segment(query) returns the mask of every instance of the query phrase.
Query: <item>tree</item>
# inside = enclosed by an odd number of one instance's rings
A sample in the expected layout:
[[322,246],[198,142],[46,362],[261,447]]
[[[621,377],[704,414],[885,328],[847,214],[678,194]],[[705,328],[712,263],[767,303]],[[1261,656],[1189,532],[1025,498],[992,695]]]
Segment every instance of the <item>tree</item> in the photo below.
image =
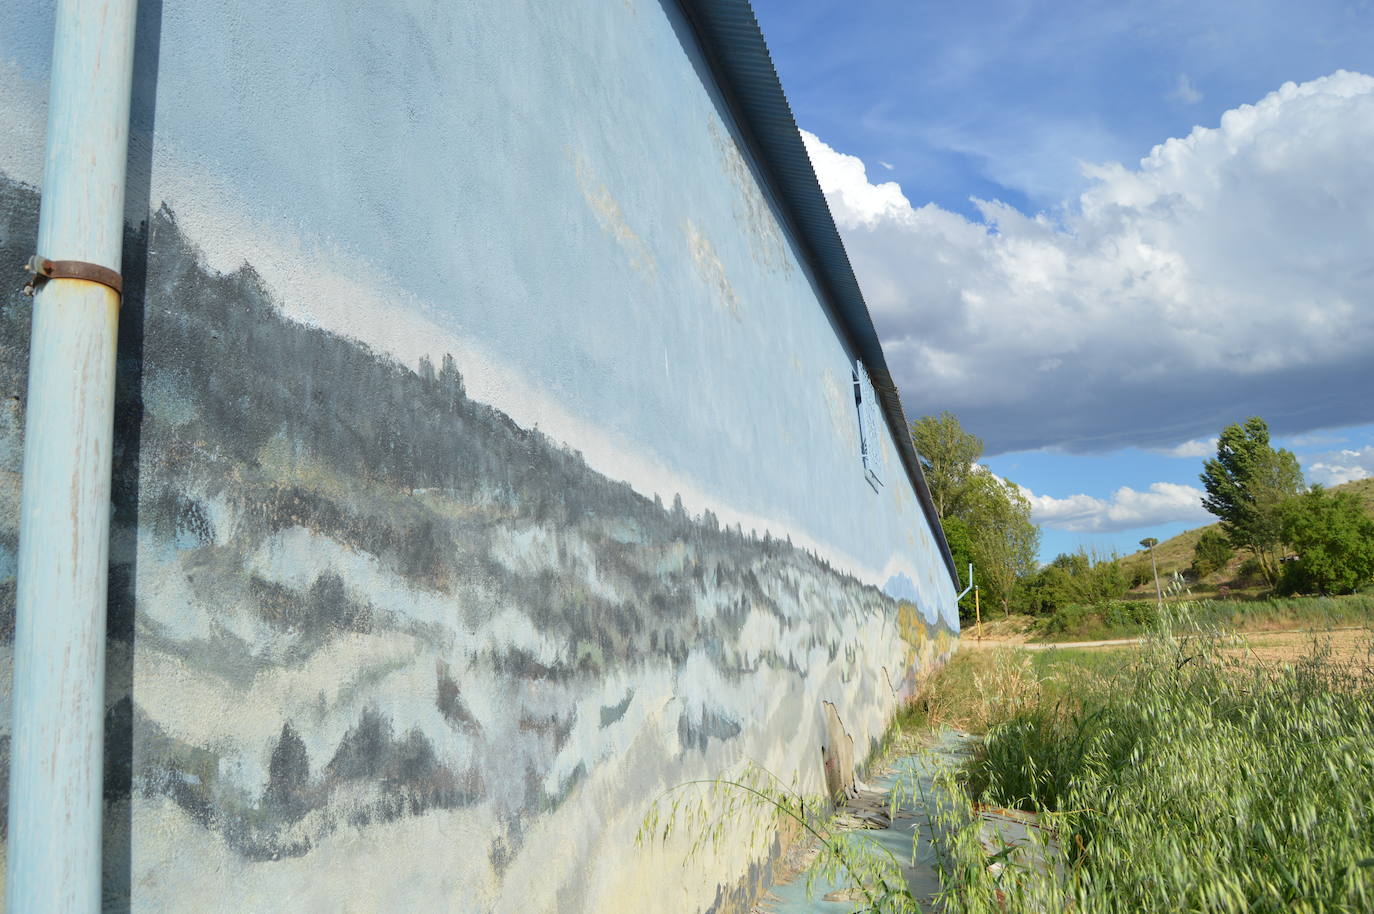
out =
[[269,777],[263,797],[263,805],[290,821],[295,821],[304,815],[308,807],[310,782],[308,753],[303,741],[288,721],[283,726],[280,736],[270,756],[268,773]]
[[1228,564],[1233,556],[1234,551],[1226,536],[1222,532],[1212,529],[1203,531],[1195,545],[1191,570],[1196,577],[1202,578],[1221,570]]
[[1296,459],[1288,450],[1276,450],[1270,445],[1267,425],[1260,417],[1252,417],[1244,423],[1228,425],[1219,436],[1216,458],[1206,461],[1200,478],[1206,490],[1203,506],[1221,520],[1223,530],[1234,547],[1248,550],[1256,559],[1267,582],[1272,586],[1277,580],[1276,552],[1282,541],[1280,513],[1283,503],[1303,490],[1303,478]]
[[[965,575],[970,564],[976,564],[979,560],[975,554],[972,535],[968,525],[959,518],[951,517],[941,519],[940,524],[953,559],[955,567],[961,577]],[[961,601],[960,614],[962,620],[971,620],[974,616],[974,598],[971,592]]]
[[1036,570],[1040,530],[1031,520],[1031,505],[1015,484],[1001,480],[983,467],[979,467],[969,475],[960,499],[962,518],[969,528],[976,573],[981,587],[990,599],[999,600],[1006,612],[1013,587],[1018,579]]
[[1063,607],[1072,605],[1097,606],[1121,599],[1131,586],[1117,556],[1106,558],[1081,549],[1074,553],[1062,553],[1033,575],[1024,579],[1018,590],[1018,603],[1024,610],[1033,614],[1050,614]]
[[1280,586],[1286,592],[1349,593],[1374,578],[1374,520],[1365,514],[1359,498],[1349,492],[1328,492],[1314,485],[1311,490],[1287,503],[1281,513],[1282,539],[1296,551],[1296,559],[1284,565]]
[[955,414],[945,411],[936,416],[921,417],[911,424],[911,433],[914,447],[919,456],[923,473],[938,515],[942,519],[960,514],[961,503],[968,490],[970,475],[983,451],[983,441],[976,436],[965,432]]
[[1040,530],[1031,520],[1031,506],[1018,487],[1000,479],[976,462],[983,452],[982,440],[964,431],[955,414],[944,412],[937,416],[924,416],[911,424],[911,434],[936,511],[959,568],[972,561],[980,588],[991,600],[1000,600],[1005,612],[1014,585],[1019,578],[1035,572]]

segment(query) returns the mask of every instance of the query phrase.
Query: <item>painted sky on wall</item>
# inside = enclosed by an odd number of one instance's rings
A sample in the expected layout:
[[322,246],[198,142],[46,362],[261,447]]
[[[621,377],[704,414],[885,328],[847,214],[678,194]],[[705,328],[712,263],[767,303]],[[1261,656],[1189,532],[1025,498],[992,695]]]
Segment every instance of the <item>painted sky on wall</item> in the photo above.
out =
[[[150,197],[131,206],[168,204],[215,271],[252,264],[291,318],[359,340],[412,366],[453,353],[471,396],[581,452],[596,470],[696,513],[710,509],[723,524],[786,536],[878,586],[899,572],[920,583],[932,608],[954,593],[909,484],[895,476],[877,493],[864,477],[851,384],[852,364],[802,265],[734,141],[686,23],[671,2],[555,4],[535,19],[502,4],[455,7],[436,20],[432,0],[401,0],[384,30],[365,16],[341,16],[328,0],[310,0],[284,10],[261,5],[162,8],[158,79],[138,81],[134,139],[155,120]],[[39,137],[53,7],[46,1],[24,11],[0,5],[0,30],[11,50],[0,56],[0,115]],[[0,171],[37,183],[36,143],[0,148]],[[368,67],[344,66],[359,46],[369,48]],[[882,499],[880,510],[853,510],[862,498]],[[612,78],[601,61],[619,61]]]
[[755,8],[867,297],[910,416],[949,408],[988,443],[990,467],[1027,488],[1045,532],[1042,559],[1079,545],[1130,552],[1144,535],[1164,537],[1212,519],[1198,506],[1200,462],[1221,426],[1258,413],[1299,456],[1309,481],[1333,484],[1374,474],[1374,212],[1368,205],[1374,183],[1374,13],[1370,3],[1099,4],[1032,0],[969,6],[929,3],[756,0]]

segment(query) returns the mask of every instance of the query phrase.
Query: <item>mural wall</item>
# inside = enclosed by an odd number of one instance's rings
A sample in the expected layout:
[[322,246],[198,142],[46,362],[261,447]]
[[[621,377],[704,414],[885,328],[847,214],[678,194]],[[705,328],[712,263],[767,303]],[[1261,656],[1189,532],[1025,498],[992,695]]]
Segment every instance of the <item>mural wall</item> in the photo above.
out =
[[[762,875],[764,859],[685,863],[673,849],[636,849],[632,839],[650,800],[667,787],[753,760],[813,791],[823,789],[820,747],[834,743],[833,714],[859,758],[871,751],[900,697],[950,647],[957,628],[951,583],[891,442],[883,485],[864,478],[848,354],[732,125],[678,7],[647,2],[448,6],[376,0],[365,17],[341,17],[324,2],[299,8],[142,5],[120,351],[110,589],[105,888],[111,910],[734,910]],[[35,242],[50,11],[0,9],[0,114],[16,127],[0,144],[0,264],[22,264]],[[0,316],[0,656],[8,700],[29,306],[13,277]]]

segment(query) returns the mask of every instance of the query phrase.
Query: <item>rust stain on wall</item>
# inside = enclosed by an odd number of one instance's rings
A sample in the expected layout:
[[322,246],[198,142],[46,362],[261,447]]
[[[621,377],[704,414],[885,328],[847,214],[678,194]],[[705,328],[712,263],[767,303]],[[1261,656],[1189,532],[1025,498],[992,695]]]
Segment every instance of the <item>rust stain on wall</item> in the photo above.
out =
[[619,202],[586,159],[577,152],[569,150],[568,154],[573,163],[579,187],[585,200],[594,213],[602,227],[623,249],[631,266],[652,282],[657,280],[657,263],[648,245],[629,225]]
[[735,214],[745,231],[752,257],[758,265],[769,270],[790,274],[794,268],[789,249],[770,204],[761,191],[753,170],[740,151],[735,141],[718,121],[710,120],[708,126],[711,138],[719,153],[722,168],[735,187]]
[[855,785],[854,740],[845,727],[834,704],[823,700],[822,706],[826,724],[826,743],[821,750],[825,785],[828,796],[837,802],[852,794]]
[[740,302],[726,275],[724,266],[709,239],[701,233],[695,224],[688,220],[685,226],[685,231],[696,271],[703,282],[711,291],[714,303],[737,320],[741,318]]

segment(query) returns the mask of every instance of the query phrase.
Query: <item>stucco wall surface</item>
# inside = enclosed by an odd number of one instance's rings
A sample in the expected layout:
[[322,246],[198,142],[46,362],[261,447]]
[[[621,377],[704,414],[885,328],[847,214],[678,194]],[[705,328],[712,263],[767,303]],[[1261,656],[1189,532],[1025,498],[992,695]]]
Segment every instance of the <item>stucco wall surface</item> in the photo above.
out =
[[[853,363],[675,4],[647,0],[446,4],[413,0],[227,4],[141,3],[121,328],[110,590],[105,887],[112,910],[726,911],[743,900],[769,848],[684,862],[681,846],[637,848],[633,838],[651,800],[671,785],[731,771],[750,758],[811,792],[824,789],[820,748],[834,743],[834,716],[862,759],[877,741],[898,700],[958,634],[951,581],[889,438],[883,485],[865,480],[851,381]],[[35,241],[52,8],[27,2],[0,9],[0,262],[22,264]],[[8,690],[29,311],[15,276],[0,310],[0,672]]]

